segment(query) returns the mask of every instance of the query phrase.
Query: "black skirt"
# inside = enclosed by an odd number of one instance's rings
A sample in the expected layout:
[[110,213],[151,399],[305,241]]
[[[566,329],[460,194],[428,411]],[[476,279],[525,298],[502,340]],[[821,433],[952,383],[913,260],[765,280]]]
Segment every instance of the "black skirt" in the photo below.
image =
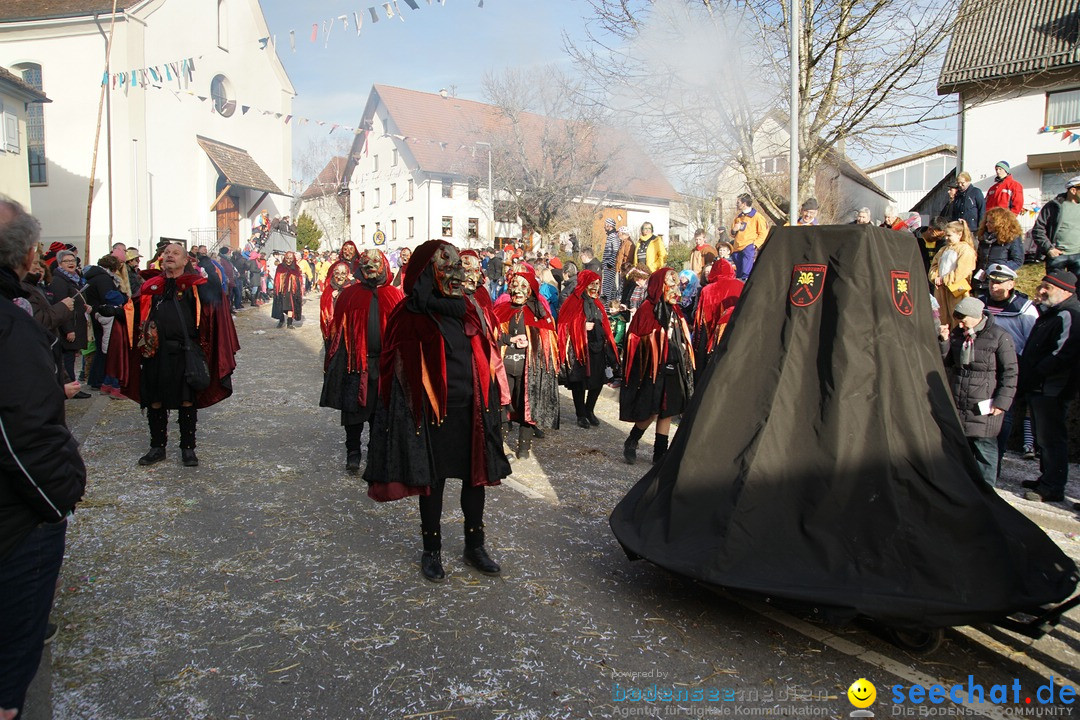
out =
[[446,416],[441,424],[427,426],[436,479],[458,478],[468,481],[472,475],[472,405],[466,406],[448,407]]

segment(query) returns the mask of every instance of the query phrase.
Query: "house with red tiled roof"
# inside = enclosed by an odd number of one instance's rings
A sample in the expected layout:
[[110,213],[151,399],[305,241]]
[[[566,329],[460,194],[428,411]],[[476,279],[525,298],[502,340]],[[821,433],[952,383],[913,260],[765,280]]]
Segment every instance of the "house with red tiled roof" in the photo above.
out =
[[1064,190],[1066,180],[1080,173],[1080,147],[1075,133],[1080,132],[1080,0],[1027,0],[1023,2],[982,3],[964,0],[938,79],[938,95],[955,95],[958,111],[958,170],[968,172],[974,184],[985,192],[995,181],[995,166],[1000,160],[1010,164],[1012,177],[1023,186],[1025,210],[1018,219],[1025,229],[1034,224],[1035,209]]
[[[273,215],[288,214],[292,124],[285,124],[295,91],[278,58],[258,0],[118,0],[113,16],[113,0],[3,0],[0,4],[0,63],[33,89],[47,95],[51,102],[32,110],[27,123],[28,148],[23,160],[29,180],[33,211],[42,222],[44,241],[74,243],[91,263],[120,241],[150,256],[162,238],[209,245],[242,245],[250,236],[252,219],[265,209]],[[105,52],[112,34],[111,52]]]
[[[417,245],[431,238],[446,238],[463,247],[499,247],[505,239],[531,237],[501,187],[514,168],[506,168],[496,159],[509,122],[499,107],[439,93],[430,93],[376,84],[369,94],[360,125],[365,131],[356,136],[344,173],[349,188],[351,237],[359,247],[383,244],[388,248]],[[671,204],[678,194],[654,163],[629,136],[607,127],[595,136],[596,154],[604,159],[604,170],[577,203],[593,214],[575,231],[583,237],[595,232],[606,216],[618,217],[619,223],[637,226],[649,220],[659,234],[667,234]],[[517,117],[524,154],[537,155],[544,135],[565,126],[566,121],[523,112]]]
[[345,173],[349,158],[342,156],[332,158],[314,180],[300,196],[296,216],[305,213],[314,220],[315,224],[322,231],[321,248],[339,250],[343,242],[350,239],[349,222],[349,190]]
[[33,212],[29,176],[29,148],[28,135],[34,128],[32,117],[40,116],[42,103],[50,102],[44,93],[28,85],[18,76],[0,66],[0,191],[23,205],[28,211]]

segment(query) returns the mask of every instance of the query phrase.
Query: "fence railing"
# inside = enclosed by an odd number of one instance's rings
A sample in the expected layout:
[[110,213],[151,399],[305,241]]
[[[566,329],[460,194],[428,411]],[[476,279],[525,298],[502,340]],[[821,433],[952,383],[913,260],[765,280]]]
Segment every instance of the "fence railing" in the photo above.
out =
[[230,244],[231,236],[231,229],[227,228],[220,230],[216,227],[210,227],[206,228],[193,228],[189,229],[191,240],[190,248],[201,245],[206,245],[210,253],[215,254],[220,246]]

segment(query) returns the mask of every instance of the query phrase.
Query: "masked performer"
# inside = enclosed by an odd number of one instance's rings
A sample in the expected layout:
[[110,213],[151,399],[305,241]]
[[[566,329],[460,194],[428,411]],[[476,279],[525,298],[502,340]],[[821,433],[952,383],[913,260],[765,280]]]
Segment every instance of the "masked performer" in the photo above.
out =
[[339,261],[344,262],[349,266],[350,274],[355,278],[359,277],[359,252],[354,242],[350,240],[343,243],[339,255]]
[[[133,324],[136,330],[121,356],[110,351],[110,361],[122,367],[121,378],[123,393],[146,408],[151,448],[138,460],[138,465],[151,465],[166,459],[168,411],[178,410],[182,461],[185,466],[197,466],[196,445],[197,409],[208,407],[232,395],[231,374],[236,365],[234,357],[239,347],[228,309],[217,286],[209,282],[190,264],[182,246],[170,243],[163,250],[161,256],[162,273],[147,279],[140,289],[138,317]],[[199,381],[188,369],[188,360],[206,362],[204,378],[209,384],[203,387],[192,386]]]
[[620,392],[620,420],[635,423],[624,445],[624,458],[629,465],[635,462],[638,442],[650,425],[656,420],[653,462],[659,462],[667,451],[671,418],[683,412],[693,391],[694,358],[689,327],[679,305],[680,293],[676,271],[663,266],[649,277],[645,300],[634,315],[629,328],[624,382]]
[[483,515],[485,486],[498,485],[511,471],[502,449],[500,396],[497,379],[498,351],[485,334],[475,306],[463,297],[463,272],[457,248],[443,240],[431,240],[416,248],[402,284],[407,299],[398,305],[387,322],[380,362],[380,405],[373,420],[369,457],[364,475],[372,498],[382,502],[418,494],[424,552],[420,563],[424,578],[436,583],[446,579],[441,557],[441,517],[445,479],[460,478],[465,537],[464,562],[487,575],[497,575],[501,570],[484,549]]
[[293,251],[287,251],[282,262],[278,267],[274,279],[274,296],[271,317],[279,320],[277,327],[281,328],[287,321],[288,328],[292,329],[294,321],[302,321],[302,306],[304,287],[304,279]]
[[617,368],[617,347],[606,311],[599,299],[601,292],[601,277],[592,271],[583,269],[578,275],[576,287],[560,309],[558,321],[558,345],[563,383],[571,390],[578,426],[584,428],[600,425],[593,410],[606,379],[606,368]]
[[509,420],[519,422],[516,454],[519,459],[528,458],[534,432],[547,428],[557,428],[559,423],[557,330],[554,320],[540,297],[537,279],[531,271],[520,266],[511,273],[509,284],[509,299],[497,303],[493,309],[498,326],[498,335],[511,396]]
[[695,374],[695,382],[699,379],[725,330],[742,290],[744,283],[736,278],[734,265],[728,261],[717,257],[708,276],[708,283],[701,289],[695,314],[693,335],[697,370]]
[[324,340],[325,347],[328,351],[331,341],[331,326],[334,316],[337,299],[345,288],[355,283],[348,264],[338,261],[329,270],[327,276],[324,290],[320,299],[320,327]]
[[393,279],[392,284],[396,287],[401,287],[406,271],[408,263],[411,257],[412,251],[409,247],[403,247],[399,252],[399,267]]
[[371,420],[379,398],[379,360],[387,318],[403,297],[400,290],[389,285],[389,264],[381,251],[374,249],[360,253],[360,281],[342,290],[338,299],[330,332],[330,344],[327,351],[323,390],[319,406],[341,410],[341,422],[346,434],[346,471],[358,475],[362,457],[361,438],[364,423]]

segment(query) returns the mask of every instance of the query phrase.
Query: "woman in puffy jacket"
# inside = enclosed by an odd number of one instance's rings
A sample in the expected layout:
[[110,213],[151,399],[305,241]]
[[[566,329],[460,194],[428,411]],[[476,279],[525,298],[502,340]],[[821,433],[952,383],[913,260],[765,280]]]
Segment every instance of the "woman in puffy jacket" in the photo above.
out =
[[993,264],[1006,265],[1015,271],[1020,269],[1024,261],[1023,232],[1015,216],[1007,209],[999,207],[988,210],[976,233],[976,249],[977,253],[976,274],[980,279],[979,286],[985,286],[986,282],[983,276],[987,268]]

